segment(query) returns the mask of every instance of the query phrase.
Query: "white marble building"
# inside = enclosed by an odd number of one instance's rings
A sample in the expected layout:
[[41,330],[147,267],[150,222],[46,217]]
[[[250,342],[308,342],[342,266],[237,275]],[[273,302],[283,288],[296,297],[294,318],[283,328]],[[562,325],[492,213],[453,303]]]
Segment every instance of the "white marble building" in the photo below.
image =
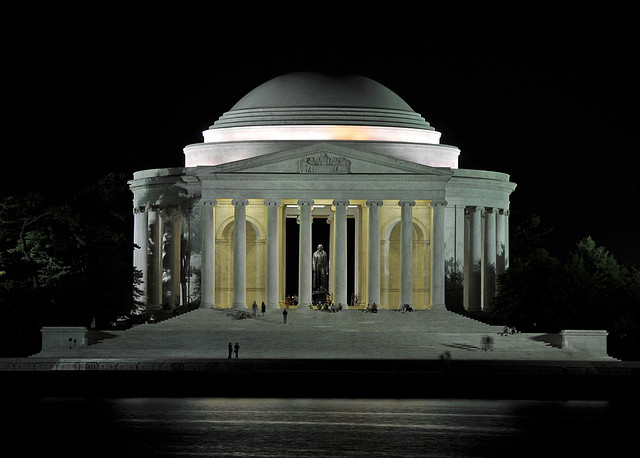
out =
[[198,301],[203,306],[243,308],[264,302],[268,308],[285,307],[286,296],[295,295],[301,308],[312,303],[311,262],[314,236],[322,231],[330,262],[329,291],[334,303],[359,307],[374,303],[383,309],[396,309],[407,303],[418,309],[445,306],[445,262],[456,264],[464,274],[464,304],[469,311],[488,310],[496,290],[496,276],[509,266],[509,196],[516,186],[505,173],[458,169],[459,148],[440,144],[440,134],[395,93],[373,80],[359,76],[338,77],[312,73],[292,73],[275,78],[251,91],[203,133],[204,141],[184,147],[185,167],[138,171],[129,183],[134,196],[134,265],[142,271],[147,304],[150,309]]

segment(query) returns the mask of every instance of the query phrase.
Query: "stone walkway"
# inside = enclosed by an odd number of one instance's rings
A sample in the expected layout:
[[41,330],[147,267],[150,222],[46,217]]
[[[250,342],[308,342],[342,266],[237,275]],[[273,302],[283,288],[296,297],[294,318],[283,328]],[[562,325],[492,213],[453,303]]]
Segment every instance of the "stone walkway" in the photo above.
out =
[[[180,359],[201,358],[210,359],[227,358],[227,346],[229,342],[240,344],[240,358],[247,359],[437,359],[447,350],[454,360],[568,360],[595,359],[584,355],[575,355],[546,343],[548,335],[525,333],[501,337],[502,327],[492,326],[443,310],[430,310],[405,313],[383,310],[375,314],[354,310],[332,313],[308,310],[291,310],[288,315],[288,323],[284,325],[281,310],[269,311],[263,316],[241,320],[235,319],[231,311],[201,308],[158,323],[140,325],[124,331],[95,332],[92,337],[96,342],[88,346],[67,350],[42,352],[30,358],[144,359],[149,358]],[[483,336],[493,336],[493,351],[482,351]]]

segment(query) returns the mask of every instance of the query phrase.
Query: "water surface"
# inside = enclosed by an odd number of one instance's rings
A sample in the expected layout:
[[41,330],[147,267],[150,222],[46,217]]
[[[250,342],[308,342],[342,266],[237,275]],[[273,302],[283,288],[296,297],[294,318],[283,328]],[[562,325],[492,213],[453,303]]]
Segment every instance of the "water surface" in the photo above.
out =
[[305,399],[167,398],[68,399],[50,398],[6,403],[5,415],[10,415],[17,430],[31,432],[31,440],[23,441],[24,450],[61,450],[64,456],[151,456],[326,457],[335,456],[372,457],[549,456],[615,450],[629,440],[630,422],[626,406],[602,402],[581,402],[485,400]]

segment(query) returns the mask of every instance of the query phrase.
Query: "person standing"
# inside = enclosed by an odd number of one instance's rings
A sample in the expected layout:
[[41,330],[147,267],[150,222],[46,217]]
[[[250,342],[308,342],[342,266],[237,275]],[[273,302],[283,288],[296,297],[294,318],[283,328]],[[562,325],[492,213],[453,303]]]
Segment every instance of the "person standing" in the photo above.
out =
[[287,323],[287,319],[288,313],[287,308],[284,308],[283,311],[283,321],[285,325]]
[[266,310],[266,306],[263,300],[261,306],[261,312],[263,317],[264,315]]
[[231,359],[232,357],[232,351],[233,349],[232,344],[230,341],[228,344],[228,359]]
[[256,317],[257,311],[257,305],[254,299],[252,306],[252,308],[253,316]]
[[239,344],[236,342],[234,346],[235,359],[238,359],[239,348],[240,348]]

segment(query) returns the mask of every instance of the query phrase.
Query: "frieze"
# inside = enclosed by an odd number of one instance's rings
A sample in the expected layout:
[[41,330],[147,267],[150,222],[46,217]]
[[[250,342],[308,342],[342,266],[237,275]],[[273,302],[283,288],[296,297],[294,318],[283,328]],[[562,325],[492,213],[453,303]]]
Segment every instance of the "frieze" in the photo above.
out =
[[300,160],[298,166],[299,173],[350,173],[351,162],[349,160],[342,157],[331,157],[325,152],[323,151],[311,156]]

